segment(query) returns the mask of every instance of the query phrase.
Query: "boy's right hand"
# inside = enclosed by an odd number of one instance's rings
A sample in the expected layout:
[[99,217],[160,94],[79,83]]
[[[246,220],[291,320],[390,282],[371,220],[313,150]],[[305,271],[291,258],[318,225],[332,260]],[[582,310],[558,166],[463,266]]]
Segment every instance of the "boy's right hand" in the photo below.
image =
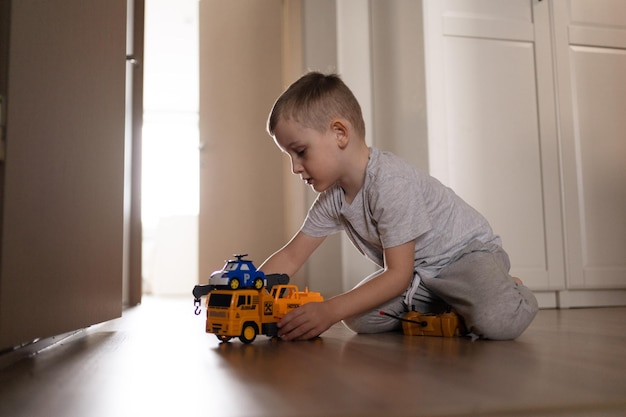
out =
[[332,316],[331,311],[326,304],[326,302],[312,302],[303,305],[293,310],[283,317],[278,323],[279,330],[277,335],[284,340],[308,340],[319,336],[336,322]]

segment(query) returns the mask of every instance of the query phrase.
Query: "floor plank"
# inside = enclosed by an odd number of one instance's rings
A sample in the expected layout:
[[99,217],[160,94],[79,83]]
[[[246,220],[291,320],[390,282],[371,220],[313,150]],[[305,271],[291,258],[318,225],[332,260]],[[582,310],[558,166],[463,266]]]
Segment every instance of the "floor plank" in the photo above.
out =
[[214,335],[204,334],[204,318],[193,314],[192,299],[146,297],[142,305],[125,312],[122,318],[94,326],[3,369],[0,375],[0,416],[78,416],[109,417],[150,415],[297,416],[624,416],[626,410],[626,308],[559,310],[542,310],[529,329],[517,340],[504,342],[474,341],[464,338],[411,337],[400,334],[355,335],[341,325],[335,326],[315,341],[288,343],[260,337],[250,346],[237,341],[221,344]]

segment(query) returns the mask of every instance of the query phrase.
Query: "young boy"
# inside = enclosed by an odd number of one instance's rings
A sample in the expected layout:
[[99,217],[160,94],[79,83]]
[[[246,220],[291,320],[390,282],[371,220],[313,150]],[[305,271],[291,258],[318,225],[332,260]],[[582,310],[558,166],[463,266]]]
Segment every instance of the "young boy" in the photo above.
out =
[[412,309],[425,313],[439,313],[451,308],[462,317],[469,332],[476,336],[491,339],[514,339],[524,331],[537,313],[537,301],[530,291],[508,273],[510,266],[508,256],[502,248],[500,238],[494,234],[485,218],[437,180],[411,166],[398,157],[366,145],[364,122],[359,104],[350,90],[338,76],[310,72],[293,84],[276,100],[268,120],[268,131],[279,148],[290,157],[293,172],[319,193],[302,227],[288,244],[268,258],[260,267],[264,272],[294,274],[329,235],[343,230],[361,252],[381,267],[380,271],[365,279],[352,290],[322,302],[306,304],[286,315],[279,323],[279,335],[286,340],[303,340],[318,336],[339,320],[357,333],[369,333],[390,331],[401,328],[400,320],[378,314],[380,310],[399,316]]

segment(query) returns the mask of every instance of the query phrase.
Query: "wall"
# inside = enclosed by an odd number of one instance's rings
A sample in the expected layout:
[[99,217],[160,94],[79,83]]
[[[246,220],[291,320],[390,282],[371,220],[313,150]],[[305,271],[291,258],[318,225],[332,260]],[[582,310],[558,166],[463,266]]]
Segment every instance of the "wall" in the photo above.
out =
[[[338,72],[352,89],[363,107],[369,144],[398,153],[422,169],[428,169],[422,35],[421,1],[399,0],[384,3],[365,0],[292,0],[265,2],[262,8],[255,1],[232,4],[203,0],[200,4],[201,97],[200,101],[201,157],[200,282],[205,282],[209,273],[234,251],[247,250],[257,262],[279,248],[298,230],[315,195],[290,172],[289,161],[279,153],[265,132],[265,119],[274,100],[284,89],[306,71]],[[375,269],[343,236],[330,236],[293,279],[299,284],[310,285],[327,296],[339,293],[350,288]],[[236,196],[236,189],[256,199],[271,198],[261,206],[252,207]],[[249,162],[255,158],[265,160],[262,171]],[[281,48],[271,48],[273,42]]]
[[199,282],[205,282],[212,271],[221,268],[224,260],[236,253],[246,252],[258,264],[284,243],[283,159],[265,130],[266,118],[275,99],[282,90],[281,67],[281,42],[282,0],[257,1],[253,0],[230,2],[219,0],[204,0],[199,3],[200,67],[199,123],[201,148],[200,161]]
[[[368,143],[383,149],[395,152],[421,168],[428,169],[428,150],[427,146],[421,1],[399,0],[380,2],[365,0],[292,0],[285,2],[283,65],[285,87],[307,70],[318,70],[324,72],[338,72],[355,93],[362,106],[366,125]],[[342,234],[329,237],[305,265],[299,279],[330,295],[350,289],[364,277],[375,271],[376,267],[361,255]],[[285,175],[285,204],[289,219],[286,230],[289,236],[299,228],[309,206],[316,195],[301,184],[295,175]]]
[[[304,73],[310,70],[315,70],[328,73],[337,71],[337,21],[335,0],[289,0],[284,2],[283,37],[283,89],[287,87]],[[328,237],[320,248],[315,252],[294,277],[294,281],[300,285],[308,285],[328,296],[343,292],[341,273],[342,242],[340,234]],[[308,187],[304,186],[298,176],[291,174],[288,158],[284,158],[284,178],[286,221],[285,240],[289,239],[301,226],[309,207],[317,195]]]
[[[383,150],[392,151],[422,169],[428,170],[428,142],[426,130],[425,79],[421,1],[401,0],[382,2],[363,0],[343,0],[337,3],[338,17],[338,66],[345,82],[351,87],[361,104],[366,124],[368,143]],[[363,278],[376,270],[376,266],[364,259],[344,236],[342,240],[342,260],[343,290],[349,290]]]
[[371,28],[373,104],[373,136],[375,145],[395,153],[425,171],[429,170],[427,134],[424,47],[421,1],[407,0],[395,0],[390,2],[371,2]]

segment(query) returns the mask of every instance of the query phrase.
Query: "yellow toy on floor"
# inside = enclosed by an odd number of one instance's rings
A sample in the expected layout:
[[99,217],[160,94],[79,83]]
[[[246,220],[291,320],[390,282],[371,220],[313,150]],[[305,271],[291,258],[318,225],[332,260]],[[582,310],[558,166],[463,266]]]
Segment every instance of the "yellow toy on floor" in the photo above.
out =
[[402,321],[402,327],[404,335],[413,336],[436,336],[449,337],[462,336],[466,334],[466,330],[462,318],[452,311],[439,314],[427,314],[414,311],[407,312],[403,317],[398,317],[381,311],[380,314],[395,318]]

